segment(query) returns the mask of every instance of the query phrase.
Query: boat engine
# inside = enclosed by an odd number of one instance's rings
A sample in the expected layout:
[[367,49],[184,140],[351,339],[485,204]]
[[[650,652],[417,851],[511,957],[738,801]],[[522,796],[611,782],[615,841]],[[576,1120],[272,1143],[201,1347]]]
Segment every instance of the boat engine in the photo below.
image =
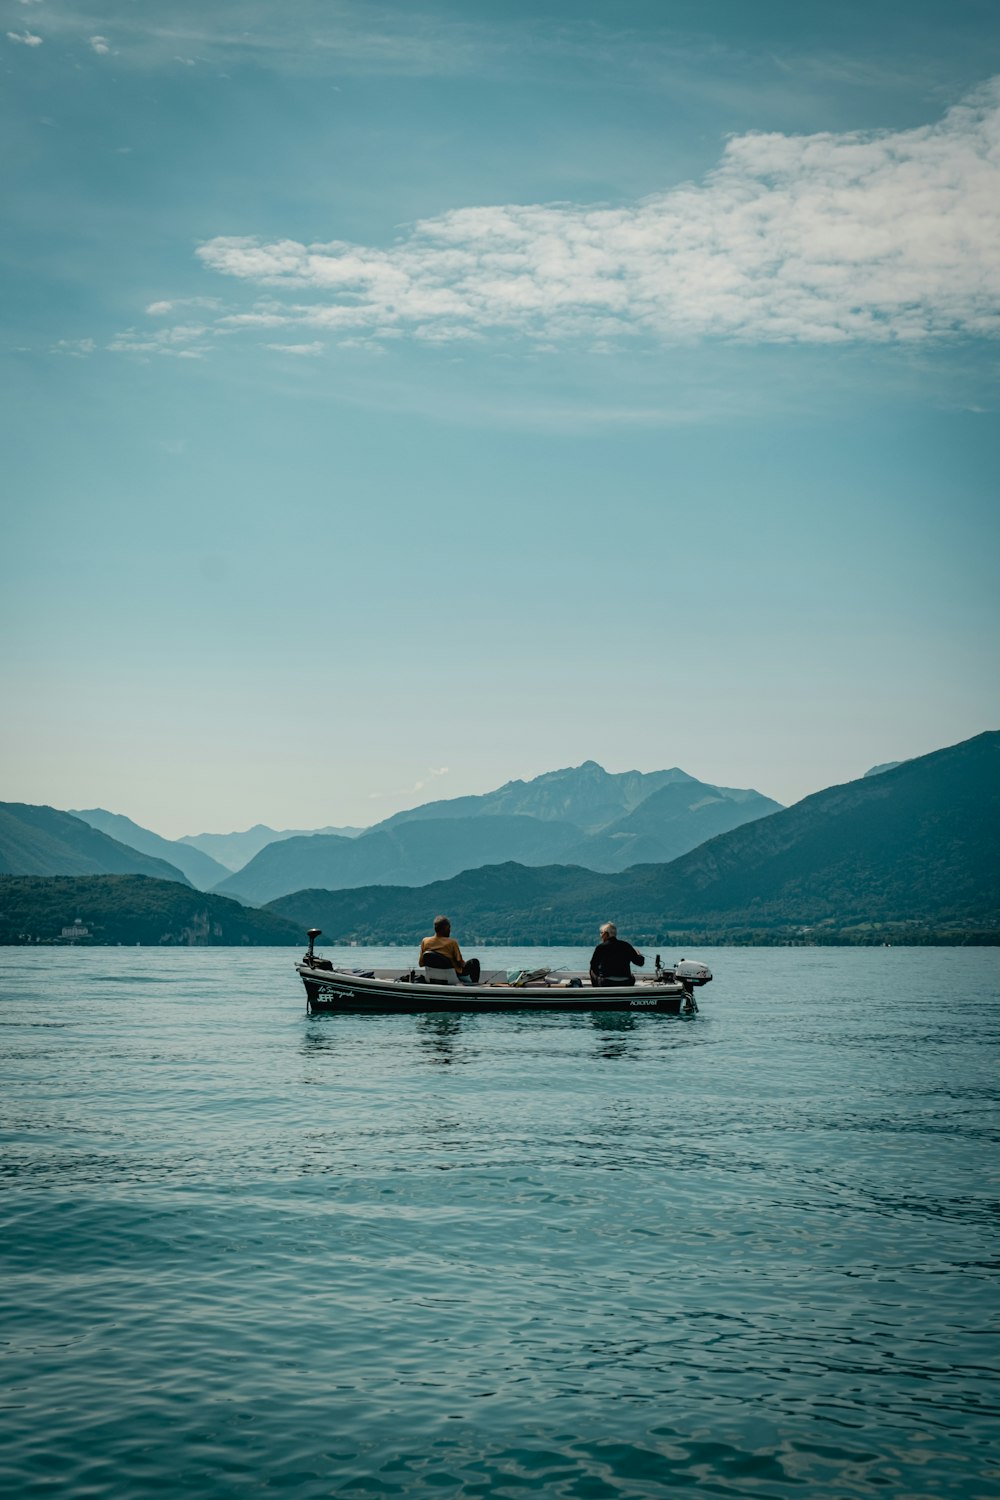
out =
[[307,952],[303,956],[302,963],[310,968],[332,970],[334,966],[331,961],[316,956],[314,950],[316,938],[322,935],[322,929],[309,929],[307,934],[309,944]]
[[682,959],[674,965],[674,977],[694,986],[702,986],[711,981],[713,977],[711,970],[707,965],[699,961]]
[[671,966],[663,968],[659,953],[656,957],[656,977],[668,981],[674,980],[683,982],[687,988],[699,987],[711,982],[713,976],[709,967],[700,961],[683,959]]

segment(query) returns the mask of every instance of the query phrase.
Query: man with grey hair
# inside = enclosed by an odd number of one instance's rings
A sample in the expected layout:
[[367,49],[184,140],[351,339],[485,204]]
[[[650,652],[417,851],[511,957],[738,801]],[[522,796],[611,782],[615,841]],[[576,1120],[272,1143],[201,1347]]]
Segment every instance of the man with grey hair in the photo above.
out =
[[458,943],[451,935],[451,924],[448,916],[440,915],[433,920],[434,936],[426,937],[421,942],[418,963],[421,967],[436,969],[452,968],[459,978],[473,984],[479,983],[481,962],[476,958],[464,960]]
[[630,965],[644,966],[645,960],[630,944],[618,938],[615,922],[605,922],[600,929],[601,940],[595,949],[590,962],[590,975],[592,986],[622,986],[635,985]]

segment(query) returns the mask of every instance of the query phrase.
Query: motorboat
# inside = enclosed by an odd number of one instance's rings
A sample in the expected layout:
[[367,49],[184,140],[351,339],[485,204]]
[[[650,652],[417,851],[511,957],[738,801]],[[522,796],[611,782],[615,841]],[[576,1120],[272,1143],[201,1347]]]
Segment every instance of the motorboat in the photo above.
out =
[[634,983],[592,985],[588,972],[546,968],[482,970],[474,985],[448,969],[363,969],[337,966],[315,952],[315,940],[323,934],[319,929],[310,929],[308,950],[295,966],[304,984],[309,1013],[390,1013],[544,1011],[647,1011],[676,1015],[691,1015],[699,1010],[693,992],[713,979],[710,968],[702,962],[684,959],[665,967],[658,954],[651,976],[636,975]]

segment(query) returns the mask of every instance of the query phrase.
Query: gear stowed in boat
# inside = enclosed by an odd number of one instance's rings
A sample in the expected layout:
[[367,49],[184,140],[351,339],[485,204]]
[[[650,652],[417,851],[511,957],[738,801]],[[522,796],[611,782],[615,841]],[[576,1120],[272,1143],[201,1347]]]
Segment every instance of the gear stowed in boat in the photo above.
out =
[[310,929],[308,950],[296,967],[306,989],[308,1011],[353,1013],[369,1011],[411,1013],[446,1011],[476,1012],[536,1009],[558,1011],[652,1011],[676,1015],[697,1012],[694,989],[712,981],[712,973],[706,964],[688,959],[664,968],[658,954],[651,978],[637,977],[634,984],[593,986],[588,973],[540,968],[516,972],[484,969],[475,985],[460,979],[451,971],[433,969],[425,976],[412,969],[355,969],[336,966],[313,951],[320,929]]

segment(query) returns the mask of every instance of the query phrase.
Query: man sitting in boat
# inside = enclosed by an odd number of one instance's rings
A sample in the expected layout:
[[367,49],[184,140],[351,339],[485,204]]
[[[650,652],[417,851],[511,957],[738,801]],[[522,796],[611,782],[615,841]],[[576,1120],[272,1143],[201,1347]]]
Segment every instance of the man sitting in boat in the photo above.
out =
[[612,922],[606,922],[600,927],[601,940],[595,949],[590,962],[590,975],[593,986],[634,985],[635,979],[631,972],[631,963],[644,967],[645,959],[630,944],[618,938],[616,925]]
[[458,977],[472,984],[478,983],[480,976],[480,961],[476,958],[464,961],[458,942],[452,937],[450,920],[445,916],[439,916],[434,919],[434,935],[422,939],[418,960],[419,966],[432,969],[444,969],[451,968]]

